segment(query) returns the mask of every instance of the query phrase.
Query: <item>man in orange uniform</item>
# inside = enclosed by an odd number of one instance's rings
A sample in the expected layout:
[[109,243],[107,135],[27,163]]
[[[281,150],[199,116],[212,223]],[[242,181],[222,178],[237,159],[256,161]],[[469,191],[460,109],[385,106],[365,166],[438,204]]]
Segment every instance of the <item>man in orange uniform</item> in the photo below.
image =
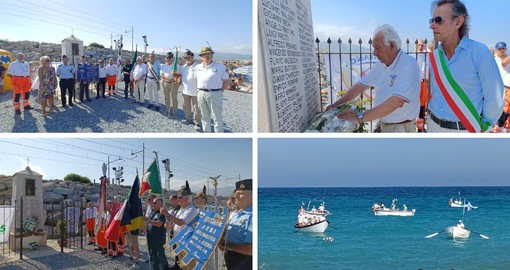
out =
[[11,63],[8,69],[7,74],[11,79],[13,90],[13,106],[16,114],[21,114],[20,105],[21,107],[20,97],[23,97],[23,106],[25,110],[34,109],[29,103],[29,96],[31,87],[29,63],[23,60],[25,57],[23,53],[18,53],[17,57],[17,61]]

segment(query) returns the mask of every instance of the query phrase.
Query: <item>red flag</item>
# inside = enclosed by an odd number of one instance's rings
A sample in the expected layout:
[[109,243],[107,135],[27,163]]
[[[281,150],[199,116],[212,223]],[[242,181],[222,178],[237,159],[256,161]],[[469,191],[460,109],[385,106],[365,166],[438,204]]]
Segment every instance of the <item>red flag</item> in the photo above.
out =
[[95,223],[95,227],[94,231],[96,236],[101,227],[102,219],[105,207],[106,201],[106,184],[107,186],[106,177],[104,176],[100,178],[101,181],[100,186],[100,190],[98,202],[98,211],[96,212]]
[[123,204],[120,210],[115,216],[113,220],[111,221],[105,234],[105,238],[110,241],[118,241],[119,239],[121,228],[121,223],[124,212],[124,211],[126,207],[127,199]]

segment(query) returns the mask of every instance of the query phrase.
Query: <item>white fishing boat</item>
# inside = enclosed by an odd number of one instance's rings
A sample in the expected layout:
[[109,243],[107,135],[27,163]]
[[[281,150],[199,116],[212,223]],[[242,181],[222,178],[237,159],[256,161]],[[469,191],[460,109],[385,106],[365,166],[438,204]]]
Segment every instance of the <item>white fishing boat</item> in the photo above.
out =
[[470,207],[474,209],[476,209],[479,207],[471,205],[471,203],[469,202],[466,203],[464,200],[464,203],[460,197],[456,199],[455,199],[452,197],[449,202],[450,207],[457,208]]
[[393,199],[392,204],[390,208],[385,207],[383,203],[377,204],[379,203],[375,203],[372,208],[372,212],[373,211],[375,216],[414,216],[416,211],[415,209],[409,210],[405,204],[403,204],[403,210],[400,210],[400,209],[396,207],[397,199]]
[[323,233],[328,228],[329,222],[325,216],[321,215],[310,214],[302,207],[298,216],[298,220],[294,227],[295,228],[302,232]]
[[329,220],[328,222],[327,217],[331,213],[325,209],[325,203],[324,198],[321,204],[318,209],[314,207],[310,210],[308,210],[310,206],[310,201],[306,210],[304,207],[302,202],[301,208],[300,208],[298,213],[297,222],[293,227],[299,230],[297,231],[304,232],[323,233],[327,229],[329,225]]
[[471,231],[464,228],[464,225],[461,219],[458,224],[454,226],[447,227],[445,230],[445,235],[446,233],[447,238],[456,239],[465,239],[469,238]]

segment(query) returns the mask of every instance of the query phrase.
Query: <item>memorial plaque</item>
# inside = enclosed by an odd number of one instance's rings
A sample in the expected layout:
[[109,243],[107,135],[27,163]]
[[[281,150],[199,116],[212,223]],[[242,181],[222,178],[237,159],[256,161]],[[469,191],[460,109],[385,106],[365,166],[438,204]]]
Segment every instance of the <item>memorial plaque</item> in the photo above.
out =
[[258,23],[259,33],[258,60],[261,67],[258,75],[259,91],[259,132],[301,132],[305,130],[320,110],[320,96],[318,82],[317,66],[310,0],[259,0],[258,5]]

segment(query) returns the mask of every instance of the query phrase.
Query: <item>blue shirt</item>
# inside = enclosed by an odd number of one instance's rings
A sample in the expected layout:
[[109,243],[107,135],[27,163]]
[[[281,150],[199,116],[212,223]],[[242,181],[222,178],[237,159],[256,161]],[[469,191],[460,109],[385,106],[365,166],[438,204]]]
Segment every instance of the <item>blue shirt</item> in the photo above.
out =
[[232,215],[232,216],[229,220],[229,222],[226,235],[227,235],[227,243],[239,244],[252,243],[252,208],[251,206],[244,210],[240,210]]
[[[464,37],[456,48],[453,57],[449,59],[445,56],[446,63],[452,75],[464,91],[471,101],[484,122],[489,122],[493,124],[497,121],[502,112],[504,101],[504,86],[496,63],[493,56],[488,48],[483,44],[465,37]],[[432,97],[429,103],[429,108],[432,113],[439,118],[452,121],[460,121],[449,106],[443,96],[437,84],[432,67],[430,67],[430,72],[431,80],[430,84]],[[443,49],[442,43],[439,48]]]
[[74,66],[69,63],[66,65],[62,64],[58,65],[56,75],[61,79],[70,79],[74,78],[74,75],[75,71]]
[[[157,61],[155,61],[154,64],[150,64],[150,62],[147,62],[147,67],[148,71],[147,73],[147,77],[151,78],[158,79],[160,78],[161,64]],[[150,70],[149,65],[151,65],[154,72],[156,76],[155,78]]]

